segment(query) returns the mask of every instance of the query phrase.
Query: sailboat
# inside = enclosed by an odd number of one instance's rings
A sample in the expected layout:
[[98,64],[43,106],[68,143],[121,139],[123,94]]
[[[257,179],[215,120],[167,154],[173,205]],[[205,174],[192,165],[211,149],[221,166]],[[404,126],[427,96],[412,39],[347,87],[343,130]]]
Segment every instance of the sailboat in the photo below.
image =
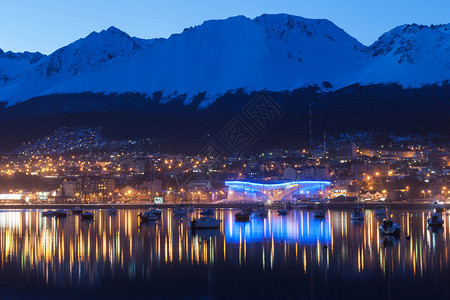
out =
[[435,212],[431,214],[431,216],[432,217],[428,218],[427,222],[430,228],[435,227],[439,227],[443,225],[444,224],[444,220],[442,218],[442,213],[444,212],[444,208],[439,202],[438,203],[434,197],[434,208]]
[[[384,219],[379,227],[379,230],[380,234],[385,235],[399,235],[401,231],[401,226],[395,222],[391,217],[390,219],[391,214],[390,213],[390,202],[389,185],[388,186],[388,203],[389,201],[388,210],[388,218]],[[389,183],[389,178],[388,180],[388,185]]]
[[358,203],[354,208],[353,213],[351,213],[350,218],[352,220],[364,220],[364,216],[365,216],[363,208],[360,204],[360,196],[359,191],[358,184],[356,185],[357,193],[357,199]]

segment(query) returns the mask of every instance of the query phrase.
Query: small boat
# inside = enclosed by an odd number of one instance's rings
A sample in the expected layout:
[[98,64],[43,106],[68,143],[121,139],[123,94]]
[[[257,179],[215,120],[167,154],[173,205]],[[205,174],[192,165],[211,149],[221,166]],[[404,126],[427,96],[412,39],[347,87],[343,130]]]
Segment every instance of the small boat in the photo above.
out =
[[187,210],[190,212],[194,212],[195,211],[195,207],[193,206],[189,206]]
[[284,216],[288,214],[289,211],[286,209],[281,209],[277,211],[278,213],[278,215]]
[[317,218],[325,218],[326,212],[325,208],[323,204],[319,204],[318,208],[317,209],[313,211],[313,216]]
[[385,235],[399,235],[401,230],[401,226],[391,219],[385,219],[379,227],[380,234]]
[[386,206],[380,205],[381,206],[377,206],[375,210],[375,215],[386,215],[387,211],[387,210]]
[[178,208],[173,210],[173,214],[176,216],[184,216],[188,214],[188,211],[185,209],[180,207]]
[[72,214],[76,214],[75,215],[83,213],[83,209],[80,207],[76,207],[71,210]]
[[251,212],[247,211],[240,211],[242,212],[238,212],[235,216],[236,221],[248,221],[250,220]]
[[440,213],[433,213],[429,219],[427,221],[428,225],[431,226],[442,226],[444,224],[444,220],[442,218]]
[[41,212],[41,215],[44,216],[50,217],[55,216],[55,211],[51,210],[49,210]]
[[67,211],[66,211],[62,209],[58,209],[57,211],[56,209],[54,213],[56,217],[67,217],[68,214]]
[[440,213],[444,212],[444,207],[440,204],[437,202],[434,203],[434,208],[436,213],[440,212]]
[[197,219],[193,219],[190,223],[191,228],[194,229],[208,229],[219,228],[221,223],[221,220],[217,220],[217,219],[211,216],[202,216],[201,218]]
[[206,216],[210,216],[214,215],[214,212],[216,212],[212,209],[209,208],[205,210],[201,212],[200,211],[200,215]]
[[112,207],[107,210],[108,214],[112,215],[116,215],[117,213],[117,209],[114,207]]
[[93,215],[95,214],[87,211],[83,212],[81,215],[81,219],[84,220],[93,220],[95,215]]
[[159,218],[159,216],[153,213],[150,210],[146,212],[142,214],[142,213],[138,215],[140,217],[141,221],[145,222],[150,221],[157,221]]
[[353,220],[364,220],[365,213],[364,215],[363,208],[361,206],[357,206],[353,208],[355,209],[354,210],[352,214],[351,212],[350,219]]
[[268,210],[263,208],[261,208],[257,209],[254,213],[254,217],[259,217],[263,218],[268,216]]

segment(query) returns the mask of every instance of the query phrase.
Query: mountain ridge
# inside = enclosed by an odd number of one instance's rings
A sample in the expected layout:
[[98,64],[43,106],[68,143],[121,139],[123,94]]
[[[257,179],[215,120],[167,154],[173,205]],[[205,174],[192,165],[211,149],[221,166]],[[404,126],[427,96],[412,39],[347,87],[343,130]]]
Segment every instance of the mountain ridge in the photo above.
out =
[[420,87],[424,85],[446,83],[450,78],[450,24],[426,26],[413,24],[399,26],[385,33],[370,46],[365,46],[329,20],[323,19],[311,19],[285,14],[264,14],[253,19],[241,15],[221,20],[209,20],[164,39],[142,39],[133,37],[113,26],[99,32],[92,32],[87,36],[59,49],[47,56],[35,54],[34,59],[22,58],[20,66],[7,57],[5,53],[0,52],[0,101],[6,101],[9,107],[14,103],[45,95],[89,92],[100,93],[141,93],[150,96],[155,93],[162,93],[161,101],[165,102],[182,98],[187,105],[200,94],[204,99],[198,108],[207,108],[220,96],[228,92],[243,89],[249,92],[257,90],[288,91],[309,86],[318,86],[326,92],[357,83],[363,85],[396,83],[406,87]]

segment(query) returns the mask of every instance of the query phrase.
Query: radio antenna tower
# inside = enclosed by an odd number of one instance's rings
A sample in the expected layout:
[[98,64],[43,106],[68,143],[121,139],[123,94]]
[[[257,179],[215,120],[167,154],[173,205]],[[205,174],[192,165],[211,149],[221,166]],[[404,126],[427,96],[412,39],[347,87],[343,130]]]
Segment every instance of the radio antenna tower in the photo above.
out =
[[312,152],[312,114],[311,103],[309,103],[309,141],[310,151],[310,155]]

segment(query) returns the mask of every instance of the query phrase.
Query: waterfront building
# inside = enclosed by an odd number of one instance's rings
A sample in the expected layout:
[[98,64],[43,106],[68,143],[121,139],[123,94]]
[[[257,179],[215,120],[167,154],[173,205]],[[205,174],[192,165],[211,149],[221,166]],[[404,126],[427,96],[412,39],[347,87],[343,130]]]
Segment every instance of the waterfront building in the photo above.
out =
[[294,199],[294,195],[306,198],[322,198],[329,194],[331,182],[329,181],[316,181],[310,180],[308,181],[226,181],[224,186],[228,187],[228,201],[249,201],[256,202],[279,201],[290,201]]

